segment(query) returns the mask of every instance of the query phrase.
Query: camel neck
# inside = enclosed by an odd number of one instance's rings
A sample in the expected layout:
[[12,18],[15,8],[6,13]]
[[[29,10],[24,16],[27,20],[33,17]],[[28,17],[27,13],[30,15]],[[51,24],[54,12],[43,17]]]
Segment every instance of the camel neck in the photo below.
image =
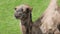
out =
[[29,14],[28,15],[27,19],[23,20],[21,20],[21,24],[25,27],[26,31],[26,34],[32,34],[32,27],[33,23],[32,22],[32,18],[31,13]]
[[50,0],[50,3],[47,9],[53,10],[54,9],[57,7],[57,0]]
[[50,5],[55,6],[57,4],[57,0],[51,0],[50,3]]

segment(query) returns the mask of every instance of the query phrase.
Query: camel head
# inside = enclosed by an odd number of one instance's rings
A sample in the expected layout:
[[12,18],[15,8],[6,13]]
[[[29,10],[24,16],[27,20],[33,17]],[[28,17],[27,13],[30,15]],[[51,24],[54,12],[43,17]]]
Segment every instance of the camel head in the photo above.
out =
[[15,9],[15,14],[14,14],[17,19],[22,19],[23,20],[27,18],[28,18],[29,14],[30,12],[31,14],[32,8],[30,6],[26,5],[22,4],[24,5],[17,6]]

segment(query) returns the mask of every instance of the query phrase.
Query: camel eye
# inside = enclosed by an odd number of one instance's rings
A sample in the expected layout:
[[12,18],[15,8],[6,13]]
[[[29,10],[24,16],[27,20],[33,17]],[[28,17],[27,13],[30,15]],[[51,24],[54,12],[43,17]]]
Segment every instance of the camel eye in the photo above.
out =
[[20,10],[23,11],[23,9]]
[[26,11],[26,13],[29,13],[29,8],[27,8]]

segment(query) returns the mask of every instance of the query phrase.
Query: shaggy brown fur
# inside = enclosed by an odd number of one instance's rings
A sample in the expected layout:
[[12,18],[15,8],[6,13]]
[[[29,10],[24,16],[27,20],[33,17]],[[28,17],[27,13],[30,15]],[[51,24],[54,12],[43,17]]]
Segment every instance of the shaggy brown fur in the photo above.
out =
[[41,24],[41,20],[39,20],[43,17],[40,18],[36,21],[34,23],[32,29],[32,34],[42,34],[42,32],[40,28]]
[[26,5],[19,5],[21,6],[17,6],[15,9],[16,13],[15,11],[15,16],[16,18],[21,20],[21,22],[23,34],[32,34],[32,24],[33,26],[31,14],[32,8],[30,6]]

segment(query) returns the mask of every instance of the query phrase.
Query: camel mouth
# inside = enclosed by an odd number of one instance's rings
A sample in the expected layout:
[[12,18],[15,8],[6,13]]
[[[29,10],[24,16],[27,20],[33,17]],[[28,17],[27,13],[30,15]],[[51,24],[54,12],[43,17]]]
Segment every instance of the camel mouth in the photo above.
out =
[[16,19],[21,19],[22,20],[26,18],[23,16],[15,16]]
[[21,17],[19,16],[15,16],[16,19],[19,19]]

